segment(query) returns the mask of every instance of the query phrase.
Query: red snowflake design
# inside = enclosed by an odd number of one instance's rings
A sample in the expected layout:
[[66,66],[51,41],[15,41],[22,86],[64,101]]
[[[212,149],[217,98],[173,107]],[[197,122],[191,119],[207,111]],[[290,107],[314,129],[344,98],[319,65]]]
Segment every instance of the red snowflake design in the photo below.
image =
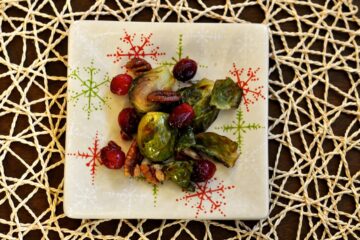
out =
[[97,132],[93,141],[93,145],[90,147],[88,147],[88,152],[84,152],[78,151],[75,153],[69,153],[66,155],[73,156],[79,158],[86,159],[90,159],[86,164],[87,167],[90,167],[90,172],[92,179],[92,184],[94,184],[94,180],[97,166],[102,164],[100,157],[100,152],[99,143],[98,134]]
[[135,39],[136,37],[136,33],[130,34],[124,30],[124,36],[119,39],[123,42],[129,46],[125,49],[126,48],[117,47],[115,53],[107,54],[107,58],[108,57],[114,58],[114,63],[116,63],[123,59],[140,58],[149,57],[157,62],[159,56],[165,55],[165,52],[159,52],[159,46],[155,46],[151,42],[152,32],[148,35],[141,34],[140,39],[140,43],[136,43]]
[[247,112],[249,112],[249,105],[253,104],[260,99],[260,98],[265,99],[265,97],[262,91],[263,91],[264,86],[260,86],[254,87],[250,86],[252,82],[256,82],[260,80],[257,76],[257,72],[261,69],[259,68],[258,68],[254,70],[252,68],[248,68],[247,74],[247,78],[245,79],[241,79],[242,75],[244,71],[244,68],[238,69],[234,62],[233,67],[233,69],[229,71],[232,76],[237,77],[236,78],[238,86],[243,90],[243,95],[242,95],[244,103],[246,107]]
[[209,213],[214,213],[212,212],[217,211],[225,217],[226,215],[222,209],[226,204],[226,199],[224,193],[228,190],[234,189],[236,187],[233,185],[227,186],[223,185],[224,181],[219,181],[215,187],[211,187],[211,183],[217,181],[217,177],[212,180],[209,180],[203,183],[196,183],[196,193],[187,193],[182,197],[175,200],[178,202],[184,199],[186,206],[190,205],[191,207],[196,209],[195,218],[198,218],[199,214],[202,213],[206,214]]

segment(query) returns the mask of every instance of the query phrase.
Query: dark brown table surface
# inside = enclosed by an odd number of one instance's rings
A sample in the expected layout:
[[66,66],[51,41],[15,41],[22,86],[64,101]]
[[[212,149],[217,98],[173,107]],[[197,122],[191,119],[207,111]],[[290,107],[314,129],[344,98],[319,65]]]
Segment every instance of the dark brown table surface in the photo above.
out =
[[[241,3],[245,2],[243,12],[236,18],[250,22],[269,23],[274,44],[271,48],[270,70],[270,81],[271,95],[269,103],[270,127],[269,157],[271,184],[271,211],[267,226],[260,228],[264,236],[257,238],[302,239],[315,227],[315,234],[310,234],[309,239],[337,236],[341,239],[360,239],[359,209],[360,185],[360,136],[359,131],[360,123],[360,61],[360,25],[359,12],[346,17],[352,21],[336,20],[336,14],[346,14],[352,11],[349,6],[360,6],[360,1],[333,1],[311,0],[298,3],[275,3],[275,1],[232,1]],[[71,0],[72,13],[80,12],[71,16],[66,15],[69,11],[61,12],[65,5],[71,1],[62,1],[34,1],[30,4],[24,1],[0,1],[0,146],[0,171],[0,239],[45,239],[44,234],[50,239],[59,239],[73,235],[73,240],[81,237],[73,233],[77,231],[92,234],[84,239],[101,239],[101,234],[110,236],[115,233],[120,220],[109,220],[97,225],[97,232],[81,226],[92,222],[71,219],[64,217],[62,208],[63,158],[57,145],[53,146],[54,152],[43,162],[36,162],[39,156],[34,147],[28,145],[25,141],[34,142],[41,146],[46,146],[56,137],[64,147],[66,117],[61,108],[65,104],[67,47],[66,31],[72,21],[84,16],[85,19],[116,20],[114,16],[110,9],[119,10],[119,5],[114,1],[104,1],[107,8],[96,6],[93,0]],[[283,178],[279,176],[294,167],[292,152],[286,147],[287,139],[281,142],[279,137],[311,121],[305,114],[300,115],[300,123],[296,126],[282,122],[274,123],[282,114],[280,99],[286,103],[290,98],[285,89],[287,84],[293,84],[302,91],[301,83],[293,83],[297,78],[296,67],[279,60],[279,56],[284,56],[285,43],[287,49],[293,49],[302,37],[281,34],[281,31],[293,33],[300,31],[293,16],[302,16],[312,13],[311,5],[305,2],[311,2],[320,15],[328,15],[320,22],[320,26],[333,26],[319,28],[318,35],[323,36],[333,34],[333,38],[339,41],[339,47],[354,33],[356,38],[340,53],[343,57],[353,54],[354,58],[341,63],[341,58],[337,58],[340,68],[333,67],[327,70],[328,85],[338,87],[339,93],[325,84],[319,84],[310,89],[312,95],[336,106],[341,105],[345,98],[349,98],[353,105],[344,107],[344,111],[328,126],[335,141],[348,141],[344,136],[353,136],[352,141],[355,145],[345,151],[345,160],[336,154],[324,164],[325,158],[316,161],[315,166],[325,168],[328,175],[345,177],[333,188],[320,174],[315,178],[318,183],[310,182],[306,191],[298,192],[295,196],[309,199],[309,203],[302,213],[290,202],[302,185],[301,181],[295,177]],[[327,56],[323,54],[325,40],[317,40],[311,45],[311,37],[304,42],[310,49],[303,47],[291,54],[287,53],[289,57],[301,59],[300,51],[313,50],[309,55],[308,61],[319,61],[321,66],[325,66],[336,51],[330,41],[325,49]],[[214,221],[209,230],[213,239],[237,238],[236,232],[220,226],[236,227],[237,221]],[[169,11],[160,6],[160,10],[156,10],[156,0],[152,7],[136,8],[139,12],[132,17],[130,21],[151,21],[154,10],[162,17]],[[26,109],[36,114],[34,120],[39,119],[39,123],[34,124],[35,131],[46,131],[39,136],[26,138],[22,135],[21,140],[15,136],[28,127],[30,122]],[[310,146],[315,134],[310,132],[303,134],[308,145],[304,146],[301,134],[291,134],[290,138],[293,146],[302,153]],[[48,108],[53,116],[46,112],[46,101],[32,102],[28,107],[20,97],[24,96],[31,101],[43,98],[47,90],[53,95],[58,94],[57,104]],[[203,221],[190,221],[187,226],[197,239],[203,239],[206,230]],[[333,141],[328,137],[321,146],[313,148],[312,155],[319,148],[327,153],[344,149],[336,149]],[[330,193],[343,195],[338,203],[333,205],[331,200],[327,203],[314,201]],[[126,237],[131,230],[131,225],[136,226],[139,220],[123,221],[119,236]],[[143,226],[145,233],[160,226],[163,221],[157,220],[148,220]],[[165,229],[161,239],[170,239],[179,228],[179,223]],[[36,36],[32,32],[34,21],[50,25]],[[55,168],[39,176],[46,177],[25,182],[35,174],[42,171],[47,165]],[[44,56],[54,59],[48,60],[39,57],[39,52],[43,53],[48,42],[52,42],[54,51],[46,52]],[[205,15],[196,20],[200,22],[219,22],[216,16]],[[246,227],[253,228],[259,221],[243,221],[242,233],[245,237]],[[202,1],[207,7],[226,4],[225,0]],[[201,11],[205,8],[197,1],[187,1],[190,7]],[[316,174],[309,164],[296,173]],[[306,32],[312,27],[311,22],[301,21],[302,32]],[[50,184],[48,189],[36,189],[35,182]],[[302,63],[301,68],[317,69],[319,65],[311,63],[307,65]],[[323,111],[330,111],[331,107],[325,107],[326,103],[315,100]],[[36,66],[28,67],[37,60],[44,61],[45,67]],[[34,43],[34,38],[38,38],[45,42],[37,49]],[[178,16],[174,11],[166,21],[177,21]],[[192,239],[183,230],[177,239]],[[299,102],[298,106],[307,109],[308,99]],[[129,1],[120,5],[125,8],[136,4]],[[157,239],[159,232],[153,232],[148,239]],[[37,224],[31,214],[41,218],[41,224]],[[317,117],[324,114],[319,110],[311,114]],[[352,191],[348,185],[350,180],[346,176],[352,176]],[[26,232],[26,227],[33,223],[33,230]],[[25,162],[34,172],[26,172]],[[212,12],[223,15],[223,8]],[[356,86],[351,90],[352,85],[350,76],[354,79]],[[291,92],[296,99],[300,97],[300,93]],[[50,128],[56,135],[51,135],[45,128]],[[37,193],[30,199],[26,199],[33,191]],[[54,209],[39,217],[49,207]],[[277,188],[284,183],[281,195]],[[350,226],[340,233],[346,222]],[[293,206],[293,210],[283,211],[286,207]],[[26,30],[21,26],[27,18]],[[317,21],[316,17],[309,17],[309,21]],[[57,28],[60,33],[54,33],[51,28]],[[290,116],[291,121],[296,122],[296,116]],[[44,223],[46,219],[52,219],[53,223]],[[311,83],[304,74],[306,85]],[[168,5],[167,1],[157,1],[164,5]],[[136,232],[131,239],[140,237]],[[322,6],[328,11],[322,11],[318,6]],[[36,13],[31,15],[30,7]],[[169,219],[166,223],[177,222]],[[285,9],[295,11],[295,15]],[[29,86],[30,78],[35,78]],[[279,153],[281,161],[276,160]],[[28,48],[23,51],[24,43]],[[146,5],[146,1],[137,1]],[[276,8],[283,8],[279,13]],[[22,177],[22,184],[17,184]],[[321,118],[318,123],[323,126]],[[60,38],[59,43],[53,40]],[[320,202],[322,211],[318,209]],[[18,86],[13,82],[17,79]],[[355,219],[345,214],[353,215]],[[299,225],[301,229],[297,235]],[[349,127],[354,120],[354,125]]]

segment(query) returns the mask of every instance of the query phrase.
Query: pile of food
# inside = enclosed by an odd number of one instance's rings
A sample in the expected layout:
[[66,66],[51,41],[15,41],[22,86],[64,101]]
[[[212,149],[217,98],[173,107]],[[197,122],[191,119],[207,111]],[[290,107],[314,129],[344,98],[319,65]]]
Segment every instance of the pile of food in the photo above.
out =
[[[228,78],[214,81],[206,79],[198,81],[189,81],[195,76],[197,69],[197,63],[189,58],[181,59],[173,68],[172,73],[165,65],[154,68],[145,60],[140,58],[133,58],[126,65],[127,73],[118,75],[113,78],[110,87],[113,93],[119,95],[128,95],[132,107],[123,109],[119,114],[118,119],[121,130],[121,136],[124,140],[133,141],[126,155],[116,143],[111,141],[101,151],[101,162],[110,169],[119,169],[124,167],[125,176],[141,178],[152,184],[158,184],[164,181],[169,180],[175,183],[185,190],[194,191],[194,183],[208,180],[214,176],[216,169],[214,161],[219,162],[228,167],[233,167],[238,157],[238,144],[226,137],[213,132],[205,132],[216,119],[220,110],[237,109],[242,99],[242,91],[232,79]],[[178,80],[185,87],[178,87]]]

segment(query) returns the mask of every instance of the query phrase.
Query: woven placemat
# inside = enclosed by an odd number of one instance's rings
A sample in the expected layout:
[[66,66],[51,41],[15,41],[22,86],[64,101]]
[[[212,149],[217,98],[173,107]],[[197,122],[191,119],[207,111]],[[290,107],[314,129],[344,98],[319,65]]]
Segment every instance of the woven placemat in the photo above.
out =
[[[360,56],[360,20],[357,16],[358,7],[350,0],[309,0],[299,1],[289,0],[277,1],[183,0],[179,1],[161,0],[92,1],[88,0],[34,0],[30,1],[0,0],[0,239],[222,239],[359,239],[360,233]],[[67,37],[70,24],[79,19],[117,20],[124,21],[173,21],[190,22],[201,21],[238,23],[247,22],[261,22],[270,27],[270,88],[269,145],[271,210],[269,218],[259,221],[112,220],[74,220],[66,218],[63,213],[63,169],[66,114],[66,99]]]

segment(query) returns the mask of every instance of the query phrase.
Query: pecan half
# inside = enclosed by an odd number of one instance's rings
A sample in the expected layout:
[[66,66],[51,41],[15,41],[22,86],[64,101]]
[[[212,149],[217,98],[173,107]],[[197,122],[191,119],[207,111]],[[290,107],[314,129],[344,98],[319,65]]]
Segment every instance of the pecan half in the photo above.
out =
[[145,60],[141,58],[134,58],[127,62],[128,63],[124,66],[128,69],[131,70],[134,74],[138,75],[148,71],[152,69],[151,65]]
[[140,170],[143,175],[147,181],[148,182],[155,185],[159,183],[157,179],[155,173],[157,171],[148,164],[143,162],[140,166]]
[[136,140],[133,140],[133,141],[128,151],[125,159],[124,168],[124,172],[125,176],[134,176],[134,170],[137,164],[140,163],[143,158],[138,148]]
[[152,102],[167,103],[171,103],[180,101],[181,97],[177,92],[169,90],[158,90],[160,91],[155,91],[150,93],[147,97],[147,100]]

